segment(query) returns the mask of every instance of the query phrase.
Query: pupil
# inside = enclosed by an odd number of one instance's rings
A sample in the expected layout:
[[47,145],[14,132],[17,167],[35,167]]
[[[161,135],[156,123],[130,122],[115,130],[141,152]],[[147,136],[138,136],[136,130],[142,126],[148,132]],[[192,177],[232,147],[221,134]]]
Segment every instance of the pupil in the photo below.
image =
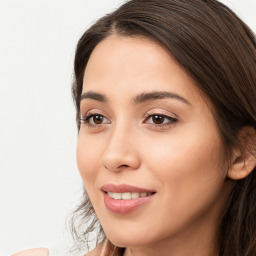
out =
[[154,115],[156,116],[152,116],[154,117],[152,118],[154,123],[157,124],[162,124],[164,120],[164,117],[158,115]]
[[96,116],[94,116],[93,119],[94,123],[97,124],[101,124],[103,119],[103,117],[98,115]]

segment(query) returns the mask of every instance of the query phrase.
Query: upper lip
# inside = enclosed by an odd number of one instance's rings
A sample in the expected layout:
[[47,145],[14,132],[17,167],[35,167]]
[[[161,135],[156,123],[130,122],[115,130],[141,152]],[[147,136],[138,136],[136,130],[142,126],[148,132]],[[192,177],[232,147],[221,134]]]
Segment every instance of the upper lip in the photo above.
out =
[[128,192],[133,192],[144,193],[142,192],[148,193],[152,193],[156,192],[148,189],[147,189],[134,186],[126,184],[122,184],[118,185],[114,184],[106,184],[101,187],[101,189],[102,191],[107,192],[123,193]]

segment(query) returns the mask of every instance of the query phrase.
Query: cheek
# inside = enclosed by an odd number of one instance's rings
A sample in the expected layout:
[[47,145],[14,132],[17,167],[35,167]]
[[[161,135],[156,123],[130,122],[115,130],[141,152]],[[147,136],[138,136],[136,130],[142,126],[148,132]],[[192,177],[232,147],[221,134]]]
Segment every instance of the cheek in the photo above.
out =
[[95,142],[95,140],[89,136],[84,134],[83,131],[80,131],[78,139],[77,148],[77,164],[83,183],[87,193],[93,206],[97,208],[97,203],[100,199],[98,194],[94,192],[97,191],[97,187],[95,187],[96,181],[99,175],[100,169],[102,147],[100,143]]
[[226,191],[224,185],[226,175],[224,170],[220,161],[219,141],[218,136],[203,136],[196,136],[194,133],[194,136],[183,136],[176,140],[176,136],[158,141],[153,147],[149,145],[144,144],[144,159],[148,160],[144,163],[147,164],[146,169],[151,171],[151,179],[157,181],[159,196],[159,204],[163,210],[155,212],[156,220],[166,219],[165,223],[161,228],[168,233],[171,229],[176,230],[191,224],[201,216],[212,216],[212,220],[218,215],[225,203],[225,195]]
[[208,132],[206,134],[203,130],[197,129],[197,133],[183,133],[182,136],[178,134],[174,134],[168,137],[155,140],[154,147],[150,146],[150,142],[144,142],[144,158],[147,158],[147,169],[151,170],[156,179],[160,181],[162,185],[162,189],[171,190],[171,195],[175,195],[180,194],[181,198],[185,194],[199,194],[206,190],[215,189],[219,186],[221,187],[226,175],[222,167],[220,155],[220,140],[217,134],[213,132],[212,134]]
[[82,131],[80,131],[78,139],[77,148],[77,165],[81,176],[83,181],[86,188],[87,189],[89,188],[90,184],[92,184],[95,179],[97,174],[97,169],[99,171],[101,150],[99,144],[98,144],[88,136],[84,136]]

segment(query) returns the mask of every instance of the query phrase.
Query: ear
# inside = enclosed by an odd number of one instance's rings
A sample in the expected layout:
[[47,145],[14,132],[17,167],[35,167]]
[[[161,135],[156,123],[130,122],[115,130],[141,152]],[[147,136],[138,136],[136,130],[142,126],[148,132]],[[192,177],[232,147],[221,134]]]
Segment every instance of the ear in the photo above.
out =
[[238,149],[237,148],[233,150],[233,155],[232,164],[229,169],[228,172],[228,177],[233,180],[237,180],[242,179],[248,176],[254,169],[256,165],[256,132],[254,128],[250,126],[245,126],[239,131],[238,138],[242,147]]

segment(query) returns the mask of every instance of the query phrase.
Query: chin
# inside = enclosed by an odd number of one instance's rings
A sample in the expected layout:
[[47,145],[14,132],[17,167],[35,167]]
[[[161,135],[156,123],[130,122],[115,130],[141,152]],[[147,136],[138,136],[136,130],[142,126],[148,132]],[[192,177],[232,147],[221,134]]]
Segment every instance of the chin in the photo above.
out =
[[145,234],[143,238],[139,237],[135,238],[137,237],[133,235],[124,235],[118,236],[118,233],[117,235],[109,236],[106,237],[111,241],[111,243],[115,245],[115,246],[122,247],[135,247],[144,245],[150,243],[150,240],[145,239]]
[[105,233],[108,239],[115,245],[119,247],[134,247],[141,246],[154,243],[159,239],[159,237],[155,231],[151,230],[149,232],[148,228],[144,228],[134,227],[134,226],[127,229],[123,228],[123,226],[119,226],[117,229],[111,228],[111,230],[105,230]]

